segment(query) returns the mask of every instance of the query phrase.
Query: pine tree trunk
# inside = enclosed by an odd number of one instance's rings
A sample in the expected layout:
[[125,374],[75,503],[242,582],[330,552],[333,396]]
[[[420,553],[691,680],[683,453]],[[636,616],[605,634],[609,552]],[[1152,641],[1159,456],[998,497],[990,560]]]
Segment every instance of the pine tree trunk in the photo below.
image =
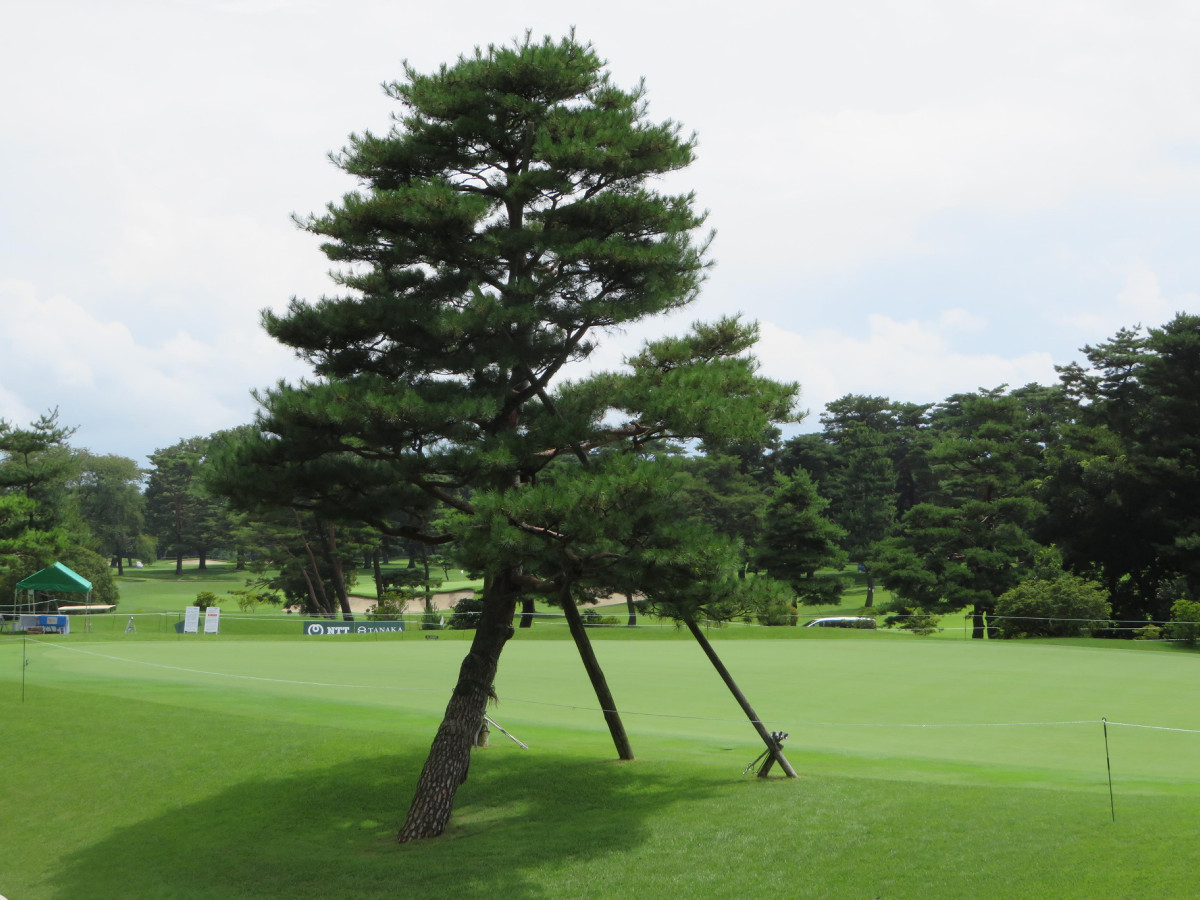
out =
[[536,607],[534,599],[530,597],[525,597],[522,601],[522,612],[519,625],[520,628],[528,628],[532,626]]
[[634,754],[612,695],[603,672],[597,659],[578,610],[568,588],[560,592],[560,598],[570,631],[576,645],[610,731],[618,756],[622,760],[634,760]]
[[627,626],[635,626],[637,621],[636,607],[634,602],[632,593],[627,592],[625,595],[628,614]]
[[994,608],[989,607],[985,607],[986,619],[986,635],[989,640],[1000,640],[998,621],[995,616]]
[[354,619],[344,578],[342,562],[338,552],[336,538],[335,527],[333,523],[328,523],[327,532],[321,531],[323,553],[332,572],[335,591],[342,616],[344,621],[353,621]]
[[984,622],[982,609],[977,606],[973,609],[972,616],[972,639],[983,639],[984,635]]
[[866,593],[865,608],[872,608],[874,599],[875,589],[875,578],[870,569],[866,569]]
[[514,634],[513,621],[518,593],[511,580],[512,571],[505,571],[487,579],[484,594],[484,607],[469,651],[461,666],[458,680],[418,781],[416,792],[398,837],[400,843],[437,836],[443,833],[449,821],[457,788],[467,779],[471,748],[481,728],[501,652],[508,639]]
[[[303,543],[311,570],[311,578],[307,573],[306,578],[310,591],[322,615],[333,618],[335,611],[328,598],[325,586],[317,560],[307,536],[298,510],[293,508],[297,529],[297,533]],[[318,519],[316,523],[316,531],[321,534],[321,524]]]

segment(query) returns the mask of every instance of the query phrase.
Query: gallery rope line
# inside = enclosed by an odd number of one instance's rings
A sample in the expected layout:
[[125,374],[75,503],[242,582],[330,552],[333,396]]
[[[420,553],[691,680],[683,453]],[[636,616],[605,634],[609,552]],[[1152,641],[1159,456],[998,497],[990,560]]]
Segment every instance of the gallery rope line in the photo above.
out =
[[[999,723],[843,723],[821,722],[789,722],[783,724],[793,728],[813,727],[888,728],[970,728],[983,727],[990,728],[1089,725],[1100,724],[1100,720],[1072,720],[1066,721]],[[744,717],[712,717],[648,712],[607,710],[595,707],[565,704],[500,696],[499,701],[510,703],[518,703],[589,712],[614,713],[621,715],[717,722],[743,722],[748,720]],[[754,724],[760,724],[766,727],[769,723],[749,719]]]
[[1138,724],[1117,722],[1108,719],[1107,724],[1111,726],[1119,726],[1142,729],[1183,733],[1192,734],[1200,734],[1200,730]]
[[[449,693],[448,689],[412,688],[390,685],[372,685],[296,680],[220,672],[132,659],[30,638],[29,643],[107,660],[179,672],[240,680],[309,687],[443,694]],[[782,724],[790,728],[892,728],[915,729],[1014,728],[1072,726],[1103,724],[1105,719],[1031,722],[973,723],[849,723],[796,721]],[[716,717],[652,712],[607,710],[593,706],[585,706],[501,696],[498,701],[594,713],[614,713],[625,716],[710,722],[739,723],[747,721],[745,717]],[[1106,725],[1200,735],[1200,730],[1109,721]],[[765,728],[768,723],[759,721]]]

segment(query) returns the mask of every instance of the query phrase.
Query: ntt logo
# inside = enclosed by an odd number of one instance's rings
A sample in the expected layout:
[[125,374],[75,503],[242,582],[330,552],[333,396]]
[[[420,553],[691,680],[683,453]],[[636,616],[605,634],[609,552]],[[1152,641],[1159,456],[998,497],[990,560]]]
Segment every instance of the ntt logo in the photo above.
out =
[[304,632],[309,635],[320,635],[324,634],[325,628],[323,624],[314,622],[312,623],[308,623]]

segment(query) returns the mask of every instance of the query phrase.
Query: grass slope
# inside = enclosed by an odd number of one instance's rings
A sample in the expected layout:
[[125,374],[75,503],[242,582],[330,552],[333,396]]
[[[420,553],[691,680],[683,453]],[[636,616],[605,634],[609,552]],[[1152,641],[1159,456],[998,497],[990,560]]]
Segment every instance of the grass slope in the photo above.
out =
[[[788,754],[802,778],[764,781],[740,774],[759,750],[752,732],[696,646],[684,640],[621,640],[607,632],[596,644],[640,758],[618,764],[571,643],[519,634],[502,659],[494,717],[533,747],[525,753],[495,733],[489,750],[478,752],[445,837],[401,848],[392,842],[465,647],[454,640],[215,640],[202,638],[56,639],[0,642],[0,742],[7,768],[0,785],[0,893],[13,898],[262,898],[743,896],[764,891],[787,897],[1194,897],[1193,837],[1200,825],[1200,733],[1110,727],[1117,819],[1111,822],[1100,718],[1200,731],[1192,688],[1200,656],[1076,645],[927,641],[900,636],[837,633],[806,640],[738,640],[725,628],[718,649],[770,727],[791,731]],[[1044,726],[999,723],[1078,721],[1089,724]],[[22,655],[31,660],[21,703]]]

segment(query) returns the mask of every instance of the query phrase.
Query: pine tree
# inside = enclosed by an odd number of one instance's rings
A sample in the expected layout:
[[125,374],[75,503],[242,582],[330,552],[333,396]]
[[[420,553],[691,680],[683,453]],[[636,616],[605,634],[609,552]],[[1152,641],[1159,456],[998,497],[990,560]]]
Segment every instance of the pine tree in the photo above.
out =
[[[371,524],[383,533],[448,546],[458,562],[484,575],[483,611],[399,838],[404,841],[442,833],[467,769],[503,646],[512,635],[515,610],[531,592],[556,599],[570,618],[575,602],[606,588],[623,590],[639,572],[650,590],[668,588],[661,572],[694,572],[699,556],[662,535],[673,523],[655,516],[674,485],[657,463],[666,438],[745,439],[790,416],[795,387],[761,380],[747,354],[757,330],[732,318],[647,347],[624,370],[563,384],[563,367],[586,358],[603,332],[680,308],[695,298],[706,266],[707,241],[692,236],[703,220],[690,194],[661,195],[648,182],[689,164],[695,145],[674,122],[650,122],[641,86],[625,91],[612,84],[593,48],[570,37],[482,49],[428,75],[406,67],[406,79],[385,88],[404,108],[390,133],[355,135],[335,161],[362,186],[301,225],[322,237],[344,294],[310,304],[294,299],[285,315],[264,315],[266,330],[314,365],[314,380],[264,392],[257,430],[224,452],[223,472],[243,471],[261,497]],[[454,513],[439,521],[428,514],[433,505]],[[435,534],[411,524],[440,521]]]
[[948,398],[933,415],[931,429],[937,434],[929,454],[937,484],[927,500],[906,511],[897,535],[881,543],[877,564],[883,583],[901,598],[915,602],[927,611],[973,610],[973,637],[984,637],[985,616],[994,611],[997,598],[1020,581],[1020,566],[1031,561],[1038,545],[1030,533],[1043,508],[1034,495],[1044,450],[1020,398],[1000,388]]
[[817,576],[817,570],[826,567],[840,568],[845,563],[845,555],[839,545],[845,536],[845,530],[829,519],[825,513],[830,501],[819,495],[815,485],[805,470],[797,469],[791,476],[777,475],[775,489],[766,509],[764,529],[759,543],[758,562],[769,576],[789,583],[802,603],[813,605],[836,603],[843,586],[839,577]]

